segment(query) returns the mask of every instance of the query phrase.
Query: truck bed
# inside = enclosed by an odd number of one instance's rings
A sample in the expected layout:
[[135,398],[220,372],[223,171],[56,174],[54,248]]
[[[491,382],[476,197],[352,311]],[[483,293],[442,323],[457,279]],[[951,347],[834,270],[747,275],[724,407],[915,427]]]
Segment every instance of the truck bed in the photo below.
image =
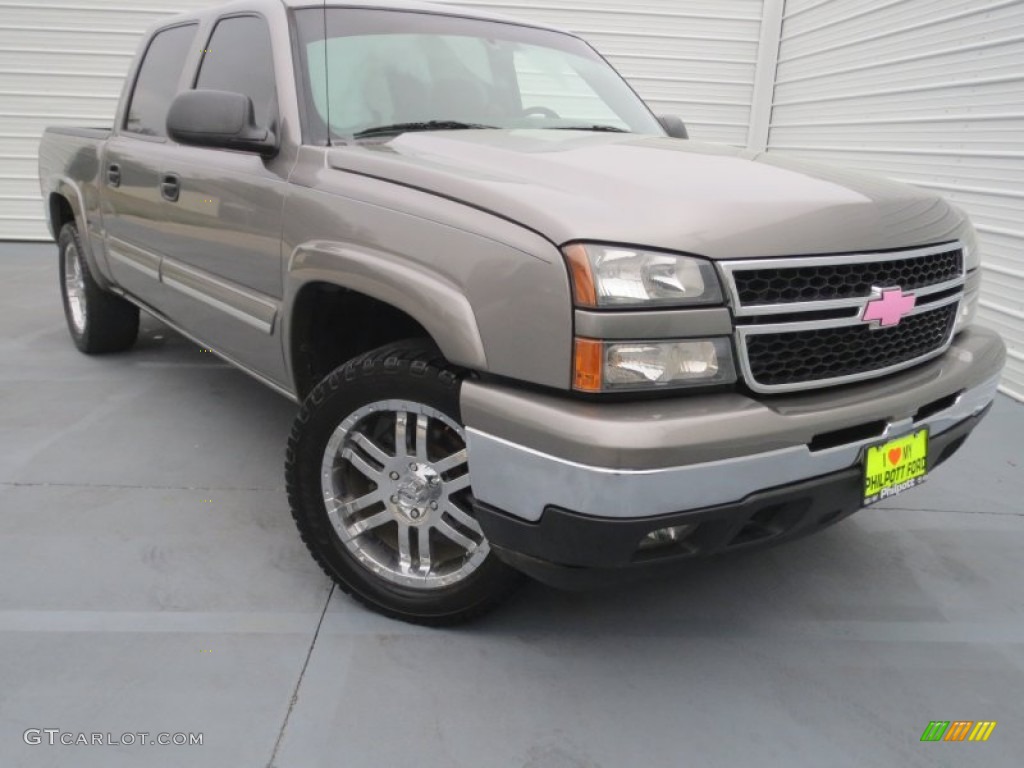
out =
[[[82,200],[96,201],[101,170],[101,155],[103,146],[112,133],[112,128],[86,127],[51,127],[44,130],[39,149],[39,173],[41,190],[44,200],[48,200],[51,193],[62,191],[69,200],[74,195],[80,195]],[[59,233],[53,232],[55,239]]]
[[44,134],[50,134],[63,135],[102,141],[108,138],[112,132],[112,128],[108,127],[89,127],[67,126],[59,126],[45,128]]

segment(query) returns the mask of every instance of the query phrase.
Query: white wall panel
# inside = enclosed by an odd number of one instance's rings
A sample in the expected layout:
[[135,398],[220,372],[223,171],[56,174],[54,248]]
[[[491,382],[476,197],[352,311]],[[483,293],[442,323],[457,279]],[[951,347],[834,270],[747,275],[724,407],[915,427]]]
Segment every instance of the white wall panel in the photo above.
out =
[[1024,3],[1020,0],[785,0],[768,143],[770,150],[853,167],[910,182],[938,192],[968,210],[980,233],[985,262],[982,322],[1001,331],[1010,348],[1011,359],[1004,382],[1005,391],[1024,398]]

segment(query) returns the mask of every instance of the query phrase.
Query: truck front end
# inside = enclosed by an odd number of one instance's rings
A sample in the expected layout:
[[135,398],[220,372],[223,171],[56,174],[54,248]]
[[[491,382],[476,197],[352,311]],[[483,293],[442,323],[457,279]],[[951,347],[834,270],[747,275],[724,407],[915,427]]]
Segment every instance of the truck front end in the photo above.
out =
[[462,398],[477,516],[492,546],[508,562],[542,580],[564,586],[581,585],[702,556],[780,542],[820,530],[863,507],[912,489],[958,449],[984,416],[996,394],[1006,352],[998,334],[974,325],[980,285],[978,249],[973,230],[965,223],[957,239],[922,247],[854,254],[712,261],[658,251],[577,242],[563,248],[576,304],[573,398],[517,389],[502,383],[467,381]]

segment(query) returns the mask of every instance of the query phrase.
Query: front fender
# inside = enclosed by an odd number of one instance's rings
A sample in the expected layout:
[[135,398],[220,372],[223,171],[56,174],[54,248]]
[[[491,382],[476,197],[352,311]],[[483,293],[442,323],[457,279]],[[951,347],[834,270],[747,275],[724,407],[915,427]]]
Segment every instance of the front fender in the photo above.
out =
[[[487,370],[487,360],[476,317],[468,300],[454,284],[410,261],[400,261],[390,254],[330,241],[312,241],[295,248],[290,257],[285,278],[284,306],[293,307],[302,288],[311,283],[327,283],[355,291],[393,306],[409,315],[428,331],[446,358],[454,364],[474,370]],[[282,334],[287,361],[292,359],[291,340],[291,317],[287,314],[283,320]]]
[[[282,241],[285,249],[285,307],[292,307],[299,290],[314,279],[353,290],[400,309],[424,327],[450,362],[477,372],[549,388],[568,389],[571,385],[573,317],[568,271],[556,245],[520,225],[454,201],[389,182],[320,168],[315,154],[306,161],[311,174],[297,173],[286,206]],[[285,327],[287,362],[293,360]]]

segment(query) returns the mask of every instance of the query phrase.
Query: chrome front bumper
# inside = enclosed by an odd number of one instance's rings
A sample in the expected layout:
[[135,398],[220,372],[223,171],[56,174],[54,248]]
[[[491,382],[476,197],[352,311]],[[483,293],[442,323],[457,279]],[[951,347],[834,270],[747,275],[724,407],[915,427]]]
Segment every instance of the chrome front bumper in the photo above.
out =
[[[984,410],[995,397],[1006,354],[998,335],[979,329],[962,334],[944,356],[917,369],[877,382],[801,397],[780,398],[768,404],[735,395],[681,399],[644,404],[602,405],[546,397],[478,383],[464,384],[463,407],[474,493],[478,501],[525,521],[539,521],[549,506],[599,518],[624,519],[653,516],[737,502],[756,492],[833,473],[856,465],[866,446],[925,427],[936,436]],[[811,447],[830,442],[817,439],[872,425],[880,427],[860,438],[816,450]],[[664,466],[665,457],[684,456],[689,460]]]

